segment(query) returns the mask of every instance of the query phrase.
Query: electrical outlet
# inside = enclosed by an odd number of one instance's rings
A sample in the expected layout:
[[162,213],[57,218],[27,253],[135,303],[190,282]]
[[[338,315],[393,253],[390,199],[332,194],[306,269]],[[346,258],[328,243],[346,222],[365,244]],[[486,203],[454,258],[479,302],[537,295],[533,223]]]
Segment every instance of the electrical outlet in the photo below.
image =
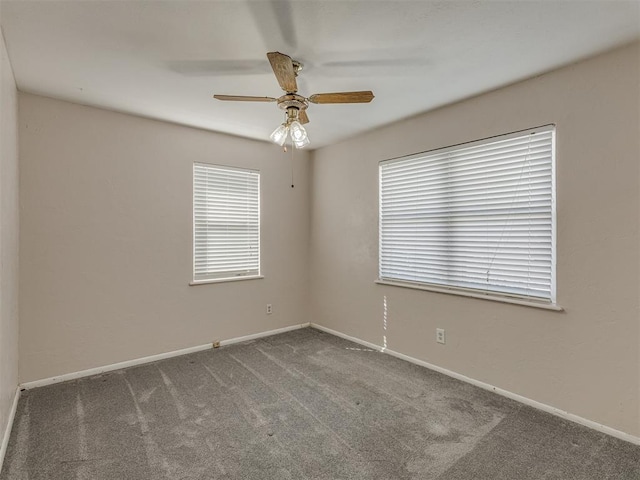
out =
[[267,304],[266,307],[266,313],[269,315],[273,313],[272,304]]
[[440,328],[436,328],[436,342],[441,344],[445,344],[446,342],[445,334],[445,330]]

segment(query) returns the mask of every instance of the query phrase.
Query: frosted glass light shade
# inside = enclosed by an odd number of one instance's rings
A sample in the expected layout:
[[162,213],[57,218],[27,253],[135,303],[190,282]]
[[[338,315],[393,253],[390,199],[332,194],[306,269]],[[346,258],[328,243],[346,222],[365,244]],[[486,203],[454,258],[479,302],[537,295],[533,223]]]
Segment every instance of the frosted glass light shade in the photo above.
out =
[[296,148],[300,149],[306,147],[310,142],[307,136],[306,135],[300,140],[294,140],[294,144]]
[[287,136],[288,130],[287,125],[283,124],[276,128],[270,136],[270,139],[275,143],[283,147]]
[[306,131],[298,121],[293,121],[290,125],[290,129],[291,137],[294,143],[301,142],[304,140],[308,140]]
[[310,144],[306,131],[298,121],[294,121],[287,125],[286,123],[281,125],[270,135],[270,139],[275,143],[281,146],[285,144],[288,135],[290,135],[292,141],[296,148],[300,149],[305,147]]

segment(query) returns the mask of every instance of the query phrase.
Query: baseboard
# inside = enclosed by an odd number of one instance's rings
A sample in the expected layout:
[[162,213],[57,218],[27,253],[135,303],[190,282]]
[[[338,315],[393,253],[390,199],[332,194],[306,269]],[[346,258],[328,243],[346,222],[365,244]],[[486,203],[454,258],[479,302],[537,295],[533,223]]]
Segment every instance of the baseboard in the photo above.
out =
[[598,423],[548,405],[486,383],[409,356],[345,334],[311,322],[310,327],[353,342],[427,368],[478,387],[484,389],[526,405],[592,429],[600,432],[640,446],[640,438],[632,435]]
[[290,326],[268,331],[234,338],[226,340],[223,340],[220,342],[221,346],[230,345],[256,339],[270,336],[287,332],[304,328],[310,327],[310,322],[301,324]]
[[3,464],[7,449],[14,421],[21,390],[20,390],[19,386],[16,390],[11,408],[9,414],[6,427],[2,438],[2,442],[0,445],[0,473],[2,470]]
[[[107,372],[144,364],[160,360],[211,349],[213,344],[209,343],[208,344],[196,346],[178,350],[135,359],[108,365],[70,373],[48,378],[27,382],[20,384],[20,389],[31,389],[100,374]],[[221,346],[234,344],[274,335],[311,326],[309,323],[305,323],[248,335],[219,341]]]

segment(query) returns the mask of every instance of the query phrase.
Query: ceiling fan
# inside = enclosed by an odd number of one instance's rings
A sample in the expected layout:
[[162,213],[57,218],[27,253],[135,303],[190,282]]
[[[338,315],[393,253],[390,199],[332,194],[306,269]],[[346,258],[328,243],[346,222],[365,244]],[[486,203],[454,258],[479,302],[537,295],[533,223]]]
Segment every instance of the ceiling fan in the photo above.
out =
[[303,64],[292,59],[287,55],[277,52],[268,52],[267,56],[278,82],[285,94],[278,98],[267,97],[221,95],[214,95],[215,99],[224,101],[277,102],[279,108],[286,111],[286,120],[270,136],[271,140],[281,146],[285,143],[287,136],[291,136],[292,141],[296,148],[303,148],[309,144],[309,140],[306,131],[302,125],[308,123],[309,119],[306,112],[310,102],[317,104],[354,103],[369,103],[374,97],[373,92],[367,91],[324,93],[314,94],[309,97],[299,96],[296,78],[303,68]]

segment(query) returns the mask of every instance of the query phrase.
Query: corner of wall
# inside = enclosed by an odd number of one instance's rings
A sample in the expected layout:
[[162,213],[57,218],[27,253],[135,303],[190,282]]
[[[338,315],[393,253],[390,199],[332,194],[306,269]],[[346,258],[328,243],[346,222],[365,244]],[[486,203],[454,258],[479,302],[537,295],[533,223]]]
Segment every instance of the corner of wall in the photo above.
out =
[[18,382],[18,234],[19,227],[18,218],[18,130],[17,89],[14,74],[0,27],[0,283],[3,287],[0,291],[0,436],[0,469],[4,457],[19,395],[17,388]]

